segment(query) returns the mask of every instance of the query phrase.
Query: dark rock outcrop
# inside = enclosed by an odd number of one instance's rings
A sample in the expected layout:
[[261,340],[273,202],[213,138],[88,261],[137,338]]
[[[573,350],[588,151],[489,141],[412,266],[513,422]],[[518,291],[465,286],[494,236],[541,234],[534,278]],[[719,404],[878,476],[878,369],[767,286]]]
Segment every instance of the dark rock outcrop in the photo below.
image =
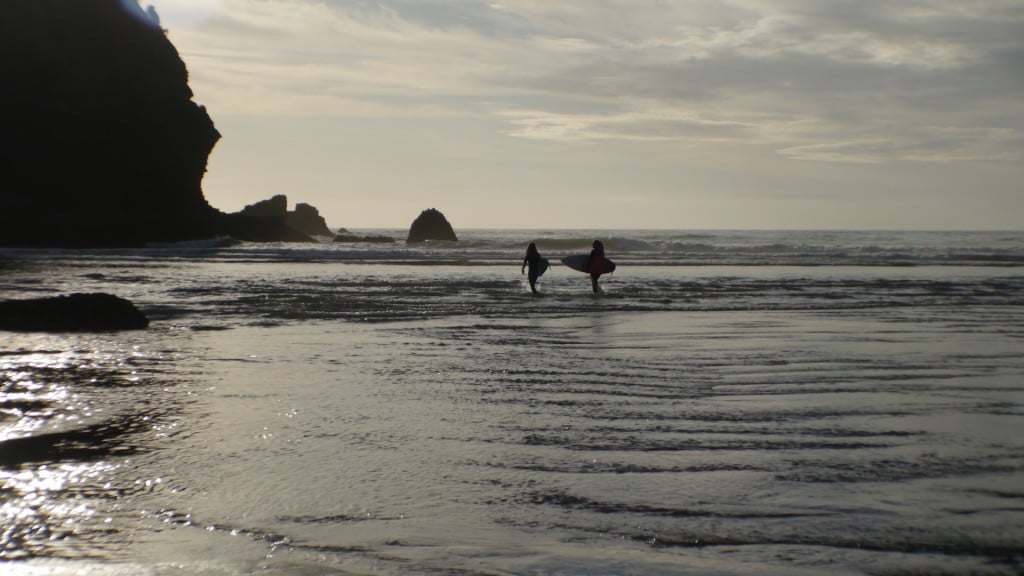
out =
[[434,208],[430,208],[422,212],[414,221],[411,225],[407,241],[409,243],[421,242],[430,240],[445,241],[457,241],[456,235],[451,225],[443,214]]
[[7,300],[0,302],[0,330],[29,332],[33,331],[56,332],[87,331],[106,331],[144,329],[150,322],[131,302],[116,296],[104,293],[76,293],[71,295],[46,298]]
[[5,153],[0,155],[1,193],[5,216],[0,227],[0,245],[130,245],[153,241],[187,240],[215,236],[221,215],[206,202],[200,187],[209,154],[220,137],[205,109],[193,102],[186,67],[158,24],[132,0],[5,0],[0,25],[0,68],[3,72],[4,89],[0,91],[0,107],[4,112]]
[[209,155],[220,136],[205,108],[194,103],[185,65],[159,24],[154,11],[144,11],[135,0],[4,0],[0,20],[0,70],[3,74],[0,107],[4,112],[3,134],[5,151],[0,158],[0,246],[132,246],[155,242],[171,242],[231,235],[244,240],[303,240],[285,220],[224,213],[208,205],[201,188]]
[[298,203],[293,211],[287,212],[287,222],[288,226],[309,236],[325,236],[330,237],[335,235],[327,225],[325,220],[319,213],[318,209],[306,203]]
[[[283,195],[275,195],[274,197],[247,206],[238,212],[227,215],[227,231],[229,235],[241,240],[257,242],[268,242],[272,241],[289,242],[313,242],[311,235],[290,225],[291,219],[295,213],[287,211],[287,197]],[[319,217],[318,213],[314,207],[308,207]],[[326,235],[332,235],[328,228]]]
[[234,214],[258,220],[259,219],[278,218],[284,220],[287,215],[287,197],[284,195],[276,195],[268,199],[260,201],[250,205],[245,206],[241,211]]

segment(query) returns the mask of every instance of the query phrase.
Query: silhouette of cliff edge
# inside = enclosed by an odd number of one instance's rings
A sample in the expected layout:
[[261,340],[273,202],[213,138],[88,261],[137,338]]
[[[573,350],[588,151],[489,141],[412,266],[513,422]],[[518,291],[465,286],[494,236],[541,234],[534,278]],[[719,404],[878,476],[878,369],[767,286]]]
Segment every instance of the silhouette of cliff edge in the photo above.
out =
[[158,23],[153,9],[144,12],[136,0],[5,0],[0,25],[0,105],[4,118],[5,153],[0,155],[0,246],[125,246],[198,239],[228,234],[239,223],[209,205],[200,189],[208,158],[220,136],[206,110],[193,101],[186,66]]

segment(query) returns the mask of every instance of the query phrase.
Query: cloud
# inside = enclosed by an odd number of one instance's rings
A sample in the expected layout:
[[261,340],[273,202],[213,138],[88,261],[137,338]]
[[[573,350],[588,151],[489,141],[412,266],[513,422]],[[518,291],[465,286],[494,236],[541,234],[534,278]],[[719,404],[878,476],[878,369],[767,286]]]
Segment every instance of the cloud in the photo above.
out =
[[795,159],[872,164],[882,164],[896,159],[919,162],[934,163],[973,162],[996,162],[1013,161],[1016,157],[1014,151],[1021,150],[1021,134],[1018,130],[991,128],[962,128],[955,126],[923,127],[904,134],[892,135],[882,138],[827,142],[794,146],[780,150],[781,155]]
[[500,112],[512,125],[511,135],[532,139],[574,141],[607,140],[661,141],[679,140],[710,141],[734,140],[753,137],[757,129],[756,124],[714,119],[691,113],[670,110],[643,109],[615,114],[558,114],[537,110],[507,110]]
[[[485,116],[507,123],[506,136],[576,143],[589,140],[721,142],[772,145],[783,158],[839,162],[938,161],[1020,161],[1024,156],[1024,111],[1018,95],[1024,81],[1024,6],[1013,0],[962,2],[936,0],[821,2],[814,0],[738,0],[640,4],[608,0],[498,0],[488,3],[465,0],[396,0],[377,2],[274,0],[222,0],[201,13],[203,25],[177,29],[170,2],[155,2],[176,44],[180,35],[198,96],[214,114],[368,116]],[[195,15],[196,3],[179,0]]]
[[[200,27],[221,10],[225,0],[142,0],[140,4],[150,7],[159,12],[163,25],[168,21],[173,22],[177,29]],[[125,0],[129,2],[138,0]]]

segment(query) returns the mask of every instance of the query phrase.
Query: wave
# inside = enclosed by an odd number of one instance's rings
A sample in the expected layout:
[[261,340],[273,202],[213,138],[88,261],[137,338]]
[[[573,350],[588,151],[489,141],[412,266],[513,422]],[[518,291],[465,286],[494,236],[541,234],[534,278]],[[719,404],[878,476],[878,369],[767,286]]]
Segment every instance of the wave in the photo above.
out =
[[[460,241],[411,245],[242,243],[226,239],[116,250],[0,250],[5,272],[0,278],[0,297],[21,297],[33,290],[51,293],[91,291],[122,294],[141,305],[149,318],[214,328],[252,322],[284,323],[312,319],[377,321],[454,316],[575,315],[588,311],[838,310],[873,308],[988,306],[1019,305],[1019,295],[1024,292],[1024,238],[1010,233],[768,233],[738,232],[697,234],[640,231],[611,234],[586,231],[473,231],[460,236]],[[593,237],[604,237],[608,254],[619,266],[614,274],[603,278],[604,294],[594,296],[588,278],[558,263],[559,256],[588,251]],[[541,298],[531,298],[520,270],[525,246],[533,239],[553,265],[540,281]]]
[[[607,255],[621,266],[860,266],[883,267],[941,266],[1024,267],[1024,234],[1007,233],[857,232],[759,232],[743,231],[721,232],[640,231],[613,233],[598,231],[518,231],[470,230],[460,234],[460,241],[412,244],[344,243],[321,242],[304,244],[240,242],[227,238],[151,246],[137,249],[76,251],[11,249],[0,251],[0,259],[16,260],[33,255],[54,259],[102,259],[114,256],[138,260],[167,257],[205,257],[220,261],[249,262],[258,261],[392,263],[477,266],[521,262],[528,244],[533,241],[552,262],[568,254],[589,252],[594,238],[603,241]],[[399,230],[372,229],[356,231],[361,235],[386,235],[401,238]]]
[[651,242],[639,239],[615,237],[607,237],[605,238],[537,238],[532,241],[536,243],[539,250],[543,250],[559,252],[589,252],[592,248],[594,240],[600,240],[603,244],[606,251],[625,252],[654,251],[662,249]]
[[188,321],[201,318],[203,325],[246,323],[287,323],[314,320],[385,321],[474,316],[493,318],[528,316],[573,316],[598,310],[606,312],[700,312],[760,310],[789,311],[843,311],[861,309],[992,307],[1019,306],[1019,294],[1024,292],[1024,277],[907,277],[836,276],[827,270],[815,275],[761,278],[713,275],[698,277],[671,274],[634,277],[627,272],[604,281],[605,293],[592,295],[587,277],[551,272],[541,279],[542,297],[533,298],[516,272],[497,274],[474,268],[456,267],[441,271],[372,266],[364,271],[342,268],[326,274],[307,276],[285,274],[225,284],[220,276],[191,280],[167,289],[164,301],[145,310],[153,320]]
[[163,243],[151,243],[146,246],[146,250],[150,250],[170,252],[179,252],[185,254],[191,254],[197,251],[206,251],[241,245],[243,242],[228,236],[214,237],[216,238],[187,241]]
[[[1024,266],[1024,236],[1005,233],[942,233],[802,232],[729,232],[685,233],[670,231],[641,231],[613,234],[594,231],[487,231],[474,230],[460,235],[458,242],[387,246],[359,244],[342,246],[329,244],[300,246],[278,245],[273,247],[246,245],[243,251],[271,251],[275,257],[359,261],[400,261],[421,260],[426,263],[477,265],[521,260],[529,243],[535,243],[542,254],[553,260],[569,254],[590,252],[594,238],[601,240],[609,257],[621,264],[668,266],[736,265],[745,266],[980,266],[1011,267]],[[375,229],[373,233],[389,233]]]

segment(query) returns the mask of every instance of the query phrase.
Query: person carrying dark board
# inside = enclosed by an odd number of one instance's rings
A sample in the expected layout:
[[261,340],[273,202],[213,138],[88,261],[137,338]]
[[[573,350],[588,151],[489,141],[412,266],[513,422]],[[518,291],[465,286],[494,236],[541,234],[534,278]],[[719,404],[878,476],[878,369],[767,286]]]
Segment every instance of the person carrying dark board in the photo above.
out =
[[527,249],[521,270],[521,274],[529,266],[528,276],[531,292],[534,294],[538,294],[536,287],[536,281],[546,270],[548,266],[548,261],[540,255],[535,244],[531,242]]

